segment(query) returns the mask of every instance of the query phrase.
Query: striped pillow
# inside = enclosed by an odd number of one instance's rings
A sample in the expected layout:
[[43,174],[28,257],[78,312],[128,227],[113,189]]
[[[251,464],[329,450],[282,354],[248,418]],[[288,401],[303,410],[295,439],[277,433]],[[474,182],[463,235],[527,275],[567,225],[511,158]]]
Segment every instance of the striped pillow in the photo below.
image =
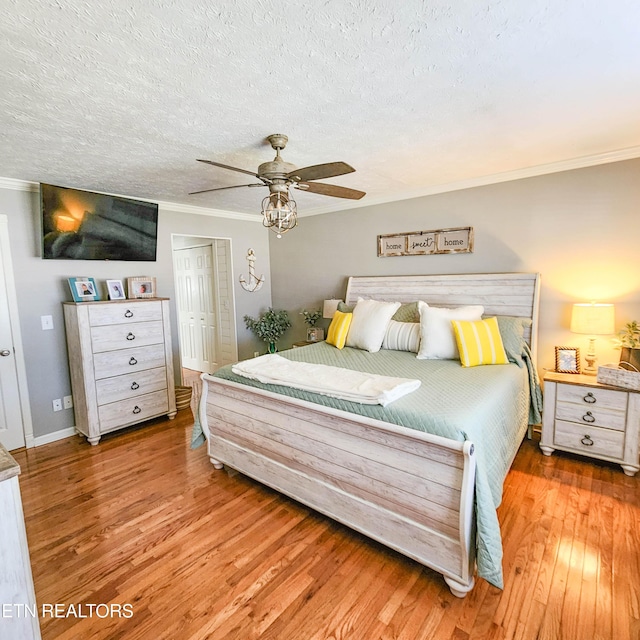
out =
[[471,367],[480,365],[501,364],[507,364],[508,360],[505,352],[496,317],[492,317],[484,320],[472,321],[451,320],[454,331],[461,361],[463,367]]
[[388,325],[382,346],[383,349],[392,350],[405,351],[417,353],[419,349],[420,333],[420,323],[394,321],[393,318]]
[[350,327],[353,314],[336,311],[329,327],[326,342],[341,349],[345,346],[347,335]]

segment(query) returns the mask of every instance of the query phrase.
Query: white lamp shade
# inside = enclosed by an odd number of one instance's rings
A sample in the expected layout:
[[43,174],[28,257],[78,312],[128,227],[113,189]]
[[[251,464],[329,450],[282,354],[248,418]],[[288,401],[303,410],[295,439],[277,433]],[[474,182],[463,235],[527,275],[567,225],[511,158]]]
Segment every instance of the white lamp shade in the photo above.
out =
[[602,303],[578,303],[573,305],[570,331],[576,333],[594,335],[606,335],[615,333],[615,328],[614,305]]
[[327,318],[331,319],[334,315],[338,308],[338,304],[342,302],[342,300],[336,299],[332,299],[328,300],[324,300],[323,307],[323,318]]

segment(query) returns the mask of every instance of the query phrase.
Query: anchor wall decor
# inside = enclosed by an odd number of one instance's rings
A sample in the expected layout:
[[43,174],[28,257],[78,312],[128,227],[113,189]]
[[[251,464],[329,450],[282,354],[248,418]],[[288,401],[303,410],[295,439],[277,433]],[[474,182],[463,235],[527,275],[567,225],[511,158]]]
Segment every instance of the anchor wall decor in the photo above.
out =
[[259,278],[255,274],[255,265],[256,257],[254,251],[250,248],[247,253],[246,258],[249,263],[249,282],[245,279],[244,275],[240,275],[239,280],[243,289],[249,292],[256,292],[261,288],[265,280],[264,273]]

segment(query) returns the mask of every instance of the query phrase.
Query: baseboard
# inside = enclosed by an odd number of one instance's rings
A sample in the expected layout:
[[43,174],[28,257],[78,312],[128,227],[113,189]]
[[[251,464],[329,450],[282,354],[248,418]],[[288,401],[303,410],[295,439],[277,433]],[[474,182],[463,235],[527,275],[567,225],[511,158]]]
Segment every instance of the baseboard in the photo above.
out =
[[51,433],[40,436],[34,437],[34,446],[36,447],[67,438],[73,436],[77,434],[75,427],[72,427],[64,429]]

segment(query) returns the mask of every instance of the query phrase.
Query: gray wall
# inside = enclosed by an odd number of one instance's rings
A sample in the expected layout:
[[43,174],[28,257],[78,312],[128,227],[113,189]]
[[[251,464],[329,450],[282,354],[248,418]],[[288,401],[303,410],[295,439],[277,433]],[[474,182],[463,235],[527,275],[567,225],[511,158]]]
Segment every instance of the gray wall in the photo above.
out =
[[[159,218],[157,262],[142,262],[42,260],[40,247],[39,196],[37,192],[0,188],[0,213],[8,216],[11,245],[33,423],[34,437],[41,436],[74,426],[73,410],[52,411],[52,400],[71,394],[64,326],[61,302],[71,300],[67,278],[74,276],[93,276],[101,287],[102,299],[106,299],[104,280],[144,275],[156,277],[158,296],[175,298],[171,240],[171,234],[200,235],[230,238],[232,243],[239,358],[251,357],[255,350],[264,349],[264,345],[246,330],[242,319],[245,314],[256,315],[271,304],[268,232],[259,222],[241,221],[226,218],[177,212],[161,206]],[[267,275],[267,281],[260,291],[252,294],[243,290],[238,283],[239,274],[248,274],[246,252],[251,246],[257,255],[256,270]],[[172,305],[172,331],[176,380],[180,381],[177,324],[174,305]],[[53,315],[53,331],[41,331],[41,315]]]
[[[364,275],[487,272],[540,272],[542,276],[538,365],[542,368],[554,369],[555,345],[578,346],[585,355],[588,338],[568,332],[572,302],[594,301],[616,303],[617,328],[632,319],[640,319],[640,160],[632,160],[390,203],[300,219],[298,227],[281,239],[270,238],[273,305],[290,310],[297,325],[285,336],[288,342],[304,339],[305,329],[298,312],[303,308],[316,308],[324,298],[343,297],[348,275]],[[476,244],[472,254],[377,258],[377,235],[453,227],[473,226]],[[612,348],[610,337],[602,337],[596,342],[600,363],[618,361],[619,353]],[[304,204],[300,196],[299,209],[304,213]]]

